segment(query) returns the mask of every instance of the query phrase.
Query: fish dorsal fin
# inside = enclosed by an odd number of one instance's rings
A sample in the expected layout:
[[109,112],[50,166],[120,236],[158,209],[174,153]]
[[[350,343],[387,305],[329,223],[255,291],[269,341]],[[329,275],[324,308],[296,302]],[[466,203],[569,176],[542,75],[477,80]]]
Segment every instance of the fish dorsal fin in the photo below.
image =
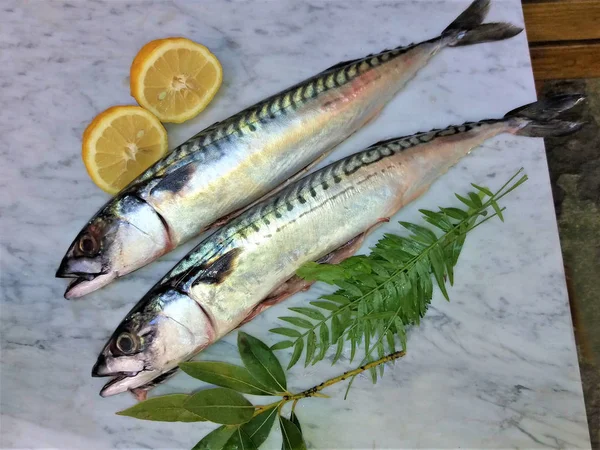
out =
[[206,284],[210,285],[219,284],[225,280],[235,267],[235,263],[242,250],[239,248],[234,248],[202,264],[197,271],[191,278],[190,283],[190,287],[193,287],[199,284]]

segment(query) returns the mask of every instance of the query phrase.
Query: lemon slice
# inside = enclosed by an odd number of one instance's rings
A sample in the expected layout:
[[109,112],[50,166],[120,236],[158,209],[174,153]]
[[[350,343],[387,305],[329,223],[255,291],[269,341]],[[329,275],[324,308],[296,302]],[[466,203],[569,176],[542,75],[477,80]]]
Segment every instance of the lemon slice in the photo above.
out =
[[139,106],[114,106],[96,116],[84,132],[82,142],[82,158],[87,171],[94,182],[102,189],[111,194],[117,193],[155,162],[166,154],[168,147],[167,132],[157,117]]
[[139,104],[153,113],[163,122],[181,123],[194,117],[206,107],[215,95],[222,83],[222,68],[217,58],[204,46],[185,38],[168,38],[149,42],[137,53],[130,70],[130,82],[131,94]]

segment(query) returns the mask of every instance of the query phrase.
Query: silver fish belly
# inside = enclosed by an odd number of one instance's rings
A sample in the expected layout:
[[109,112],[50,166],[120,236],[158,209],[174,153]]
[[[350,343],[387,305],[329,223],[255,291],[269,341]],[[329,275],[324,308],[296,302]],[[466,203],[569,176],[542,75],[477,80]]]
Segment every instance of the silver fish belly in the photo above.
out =
[[[378,114],[388,101],[443,47],[466,45],[512,37],[522,30],[507,24],[481,24],[489,6],[489,0],[475,0],[471,6],[437,38],[421,43],[385,51],[336,65],[313,77],[200,132],[143,173],[104,207],[84,228],[75,239],[57,272],[57,276],[76,278],[65,294],[67,298],[79,297],[95,290],[149,263],[214,224],[226,222],[246,207],[316,161]],[[145,224],[136,219],[142,216],[149,217]],[[124,203],[135,206],[124,209]]]

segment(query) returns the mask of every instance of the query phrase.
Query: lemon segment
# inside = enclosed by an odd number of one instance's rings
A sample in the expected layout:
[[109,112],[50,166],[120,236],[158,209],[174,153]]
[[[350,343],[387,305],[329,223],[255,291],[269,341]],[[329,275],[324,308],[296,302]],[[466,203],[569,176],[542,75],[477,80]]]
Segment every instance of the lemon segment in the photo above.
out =
[[137,54],[131,66],[130,75],[131,94],[141,106],[149,110],[164,122],[181,123],[194,117],[206,107],[216,94],[222,83],[222,68],[217,58],[204,46],[185,38],[168,38],[148,42]]
[[138,106],[116,106],[108,109],[97,116],[88,126],[83,134],[82,145],[82,158],[87,171],[95,184],[108,193],[115,194],[126,186],[154,163],[167,153],[168,145],[167,132],[157,117],[145,109]]

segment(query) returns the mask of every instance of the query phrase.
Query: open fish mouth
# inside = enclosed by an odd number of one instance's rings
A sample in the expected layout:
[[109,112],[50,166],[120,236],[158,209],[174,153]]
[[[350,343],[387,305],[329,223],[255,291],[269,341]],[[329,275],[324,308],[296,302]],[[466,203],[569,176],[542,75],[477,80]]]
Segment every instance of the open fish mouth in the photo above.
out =
[[66,273],[59,276],[57,271],[57,277],[62,278],[74,278],[67,288],[64,294],[65,299],[73,299],[81,297],[98,289],[101,287],[106,285],[116,278],[116,274],[111,272],[89,273],[71,273],[73,274]]

